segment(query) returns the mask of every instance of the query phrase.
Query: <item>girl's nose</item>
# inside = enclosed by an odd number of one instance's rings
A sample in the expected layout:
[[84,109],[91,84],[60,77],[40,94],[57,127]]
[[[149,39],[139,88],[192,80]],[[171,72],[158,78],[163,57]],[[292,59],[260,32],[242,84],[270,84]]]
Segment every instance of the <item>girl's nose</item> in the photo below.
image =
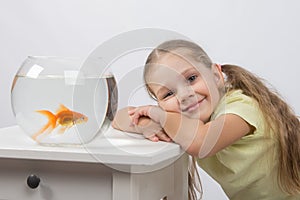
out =
[[191,87],[183,87],[185,88],[180,88],[182,89],[178,91],[177,94],[178,97],[177,97],[181,104],[187,103],[188,102],[195,97],[195,93],[192,89]]

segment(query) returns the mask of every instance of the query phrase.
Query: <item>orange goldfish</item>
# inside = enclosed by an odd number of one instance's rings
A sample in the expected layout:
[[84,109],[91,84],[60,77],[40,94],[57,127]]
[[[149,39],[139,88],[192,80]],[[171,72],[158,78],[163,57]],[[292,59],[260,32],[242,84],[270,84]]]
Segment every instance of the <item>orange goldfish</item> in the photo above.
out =
[[56,112],[56,115],[51,112],[47,110],[39,110],[35,111],[37,112],[44,115],[48,118],[48,123],[36,133],[31,137],[35,140],[37,140],[37,137],[44,133],[47,129],[50,134],[56,127],[61,126],[59,130],[59,133],[64,133],[67,129],[72,127],[73,125],[82,123],[87,122],[88,118],[88,117],[80,113],[69,110],[68,108],[61,104],[60,104],[59,108]]

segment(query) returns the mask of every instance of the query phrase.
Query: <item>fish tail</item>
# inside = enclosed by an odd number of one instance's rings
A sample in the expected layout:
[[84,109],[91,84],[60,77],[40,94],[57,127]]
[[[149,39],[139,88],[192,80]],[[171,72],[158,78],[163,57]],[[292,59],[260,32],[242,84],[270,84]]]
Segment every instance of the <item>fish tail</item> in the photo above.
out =
[[31,136],[34,140],[37,140],[37,137],[44,133],[48,128],[49,132],[51,132],[56,126],[57,117],[52,113],[50,111],[44,110],[37,110],[39,111],[35,111],[37,112],[44,115],[48,118],[48,123],[41,128],[38,132]]

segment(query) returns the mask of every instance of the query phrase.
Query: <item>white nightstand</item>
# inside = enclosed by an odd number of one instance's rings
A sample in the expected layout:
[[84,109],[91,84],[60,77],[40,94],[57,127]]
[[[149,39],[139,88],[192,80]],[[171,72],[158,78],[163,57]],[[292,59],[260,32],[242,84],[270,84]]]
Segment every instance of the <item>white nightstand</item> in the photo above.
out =
[[[17,126],[0,128],[0,199],[19,200],[83,200],[81,199],[92,200],[96,199],[103,200],[158,200],[166,196],[168,200],[186,200],[188,187],[187,178],[187,155],[183,153],[179,146],[173,143],[159,142],[152,142],[135,135],[115,130],[111,128],[103,135],[98,137],[90,143],[86,145],[74,147],[50,147],[38,145],[32,140]],[[36,175],[30,178],[30,175]]]

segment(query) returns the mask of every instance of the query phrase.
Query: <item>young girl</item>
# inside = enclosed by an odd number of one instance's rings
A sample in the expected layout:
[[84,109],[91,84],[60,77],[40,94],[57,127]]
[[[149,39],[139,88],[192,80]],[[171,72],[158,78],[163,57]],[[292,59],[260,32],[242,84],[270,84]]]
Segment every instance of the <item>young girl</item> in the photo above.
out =
[[[269,89],[258,77],[240,67],[232,65],[220,65],[213,63],[201,47],[192,42],[180,40],[171,40],[160,45],[152,51],[147,60],[144,72],[144,78],[149,94],[157,100],[158,106],[151,105],[147,106],[125,108],[117,112],[113,123],[113,127],[121,130],[144,134],[145,137],[153,141],[163,140],[176,142],[212,177],[220,184],[230,199],[242,200],[265,199],[275,200],[290,199],[300,199],[300,145],[299,120],[288,105],[274,92]],[[196,193],[192,189],[197,189],[193,175],[198,175],[191,171],[189,179],[190,184],[189,199],[196,199]],[[196,170],[194,165],[191,169]]]

